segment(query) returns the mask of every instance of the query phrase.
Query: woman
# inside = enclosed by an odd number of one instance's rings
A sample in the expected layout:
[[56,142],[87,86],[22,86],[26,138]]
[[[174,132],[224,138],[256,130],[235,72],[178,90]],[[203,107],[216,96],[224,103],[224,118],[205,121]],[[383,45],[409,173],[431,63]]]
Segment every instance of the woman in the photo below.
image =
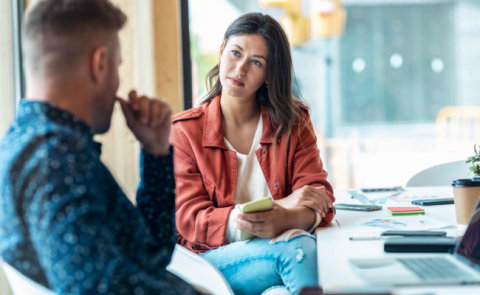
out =
[[[229,26],[220,50],[219,63],[209,73],[206,80],[210,82],[210,90],[200,107],[189,110],[174,116],[171,141],[174,148],[176,188],[176,220],[179,244],[199,254],[219,268],[236,294],[259,294],[273,288],[297,294],[302,287],[318,284],[317,277],[315,237],[310,234],[318,225],[325,225],[332,221],[334,214],[332,204],[334,200],[332,187],[326,180],[327,174],[323,169],[307,108],[291,93],[293,69],[288,40],[279,23],[269,16],[258,13],[242,15]],[[240,214],[237,205],[271,195],[275,203],[272,210],[258,213]],[[259,237],[246,242],[238,242],[238,230],[250,232]]]

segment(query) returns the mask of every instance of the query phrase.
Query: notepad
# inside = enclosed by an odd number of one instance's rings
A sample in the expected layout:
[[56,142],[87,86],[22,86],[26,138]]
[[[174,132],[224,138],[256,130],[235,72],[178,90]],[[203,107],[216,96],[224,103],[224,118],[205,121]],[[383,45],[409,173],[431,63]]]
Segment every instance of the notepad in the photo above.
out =
[[393,215],[412,215],[425,214],[425,211],[419,207],[387,207],[389,213]]
[[[248,213],[266,211],[271,210],[273,206],[273,201],[271,197],[266,197],[261,199],[249,202],[246,203],[239,206],[241,208],[239,208],[242,213]],[[256,236],[252,234],[247,232],[242,231],[238,231],[240,241],[243,241],[251,239],[255,237]]]

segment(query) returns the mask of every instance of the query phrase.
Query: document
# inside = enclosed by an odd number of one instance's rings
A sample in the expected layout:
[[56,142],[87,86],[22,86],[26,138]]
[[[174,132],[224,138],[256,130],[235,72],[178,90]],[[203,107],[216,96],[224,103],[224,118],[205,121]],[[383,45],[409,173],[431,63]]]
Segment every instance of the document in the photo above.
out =
[[375,219],[369,218],[363,218],[358,220],[351,224],[340,224],[340,226],[345,233],[364,233],[373,232],[380,233],[387,230],[430,230],[451,229],[455,229],[456,225],[449,224],[441,221],[436,220],[427,216],[420,216],[393,216],[386,218],[379,218]]

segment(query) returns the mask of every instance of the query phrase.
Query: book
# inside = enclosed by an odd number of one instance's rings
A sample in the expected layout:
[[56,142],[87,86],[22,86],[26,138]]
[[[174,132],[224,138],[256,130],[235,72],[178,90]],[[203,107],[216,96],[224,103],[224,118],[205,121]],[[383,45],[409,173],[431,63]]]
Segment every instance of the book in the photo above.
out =
[[[245,203],[246,204],[239,205],[239,208],[242,213],[249,213],[267,211],[271,210],[273,206],[273,199],[270,197],[266,197],[261,199]],[[238,230],[239,238],[239,240],[242,241],[248,240],[257,237],[251,233]]]
[[423,211],[418,211],[402,212],[392,212],[388,210],[388,212],[392,215],[419,215],[419,214],[423,215],[426,213]]
[[412,215],[425,214],[425,211],[419,207],[387,207],[389,213],[393,215]]

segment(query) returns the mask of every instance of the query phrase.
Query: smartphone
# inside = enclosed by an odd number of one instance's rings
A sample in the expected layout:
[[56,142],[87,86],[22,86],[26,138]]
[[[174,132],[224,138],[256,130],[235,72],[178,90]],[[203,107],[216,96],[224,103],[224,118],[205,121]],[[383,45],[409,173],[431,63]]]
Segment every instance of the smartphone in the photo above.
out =
[[[240,211],[243,213],[251,213],[255,212],[268,211],[272,209],[273,205],[273,199],[270,197],[266,197],[261,199],[249,202],[246,203],[239,206]],[[253,238],[256,236],[248,232],[240,231],[239,232],[239,240],[242,241],[248,240]]]
[[381,210],[382,208],[382,206],[372,205],[367,205],[347,204],[335,204],[335,208],[338,210],[343,210],[362,211],[374,211]]
[[412,201],[412,204],[425,206],[434,205],[452,204],[454,203],[454,199],[452,198],[443,198],[441,199],[426,199],[416,200]]

